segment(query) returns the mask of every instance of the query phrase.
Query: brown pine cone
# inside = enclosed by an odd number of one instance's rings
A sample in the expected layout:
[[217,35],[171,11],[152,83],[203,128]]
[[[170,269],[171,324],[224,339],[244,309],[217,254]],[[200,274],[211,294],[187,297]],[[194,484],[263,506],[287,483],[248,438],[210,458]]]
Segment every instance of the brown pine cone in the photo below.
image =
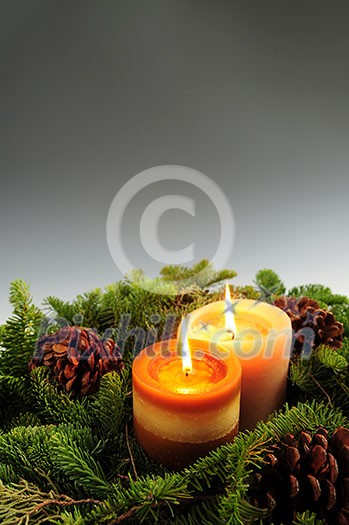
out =
[[112,370],[120,370],[124,367],[120,350],[112,339],[101,340],[93,329],[66,326],[53,334],[42,336],[38,341],[35,354],[28,364],[31,371],[38,366],[46,366],[51,370],[53,378],[69,392],[74,396],[79,395],[87,395],[95,392],[98,388],[101,376]]
[[326,429],[320,427],[313,437],[308,432],[301,432],[298,438],[288,433],[277,445],[273,446],[265,458],[265,465],[260,472],[256,473],[249,492],[252,504],[260,508],[268,508],[272,514],[274,524],[290,525],[295,518],[297,512],[308,510],[315,512],[329,525],[349,525],[349,428],[339,427],[330,438]]
[[336,321],[332,312],[322,309],[319,304],[315,301],[306,297],[300,299],[282,296],[277,298],[273,304],[285,311],[289,316],[291,320],[294,333],[294,340],[293,345],[294,355],[299,355],[303,350],[307,352],[321,345],[325,345],[337,349],[342,346],[344,328],[342,323]]

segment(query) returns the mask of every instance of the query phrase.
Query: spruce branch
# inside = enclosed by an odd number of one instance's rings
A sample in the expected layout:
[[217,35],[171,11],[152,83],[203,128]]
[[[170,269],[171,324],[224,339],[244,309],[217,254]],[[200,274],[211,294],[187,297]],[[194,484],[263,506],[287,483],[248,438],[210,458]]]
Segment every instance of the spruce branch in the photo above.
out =
[[51,296],[47,297],[44,301],[44,306],[50,314],[54,314],[67,321],[71,325],[76,324],[79,318],[85,327],[98,328],[99,326],[99,321],[101,302],[103,292],[99,287],[83,294],[79,294],[73,302],[63,301],[57,297]]
[[33,355],[38,334],[43,315],[41,311],[33,304],[28,284],[21,280],[17,280],[10,284],[10,299],[13,309],[12,315],[3,326],[1,330],[0,351],[0,371],[5,375],[20,377],[24,377],[28,376],[28,361]]
[[235,271],[229,270],[215,271],[211,263],[207,259],[203,259],[192,267],[170,265],[163,268],[160,272],[160,274],[164,281],[173,282],[178,282],[185,281],[187,286],[194,285],[201,287],[201,288],[220,284],[224,281],[231,279],[237,275]]
[[78,313],[77,306],[67,301],[64,301],[54,296],[48,296],[43,303],[44,307],[50,315],[54,314],[60,318],[63,319],[70,324],[74,324],[74,318]]
[[293,385],[305,394],[319,400],[325,398],[330,405],[340,407],[345,414],[349,416],[349,380],[348,376],[349,364],[347,353],[347,341],[344,339],[344,347],[342,351],[335,351],[330,347],[322,346],[313,351],[309,359],[300,359],[291,363],[290,370],[290,377]]
[[125,411],[125,402],[129,385],[129,380],[126,372],[116,373],[118,372],[109,372],[102,377],[99,389],[91,403],[91,418],[94,422],[97,431],[102,433],[112,439],[116,441],[120,434],[121,426]]
[[102,498],[106,497],[111,491],[111,486],[107,481],[104,473],[98,460],[93,457],[93,451],[81,446],[77,446],[76,442],[69,433],[56,433],[51,440],[52,445],[53,461],[56,467],[69,479],[85,494],[91,497],[96,496]]
[[293,523],[293,525],[325,525],[324,521],[318,518],[315,513],[314,513],[307,511],[303,513],[298,513],[297,517]]
[[43,367],[38,367],[31,372],[32,387],[35,397],[35,406],[42,417],[49,423],[71,423],[89,426],[91,422],[91,415],[89,411],[90,400],[85,396],[80,400],[73,400],[70,395],[52,383],[49,378],[49,372],[47,368]]
[[[206,502],[213,502],[217,501],[218,495],[204,495],[198,494],[191,497],[183,498],[177,498],[175,502],[176,506],[186,505],[185,506],[191,505],[195,505],[199,503]],[[144,510],[145,505],[140,504],[132,507],[126,512],[121,515],[110,522],[109,525],[116,525],[136,516],[139,516],[141,511]],[[152,513],[158,510],[162,507],[168,508],[168,500],[164,500],[159,502],[155,502],[151,504],[151,509]],[[173,512],[172,514],[173,518],[174,516]],[[149,506],[146,504],[147,508]],[[203,521],[200,522],[203,523]]]
[[29,411],[32,406],[33,400],[30,384],[28,377],[21,377],[5,374],[0,370],[0,420],[3,428],[12,424],[9,422],[19,416],[21,412]]
[[269,269],[263,269],[258,271],[255,278],[255,282],[260,293],[260,300],[268,302],[273,302],[273,300],[276,296],[284,294],[286,289],[284,284],[279,277],[273,270]]

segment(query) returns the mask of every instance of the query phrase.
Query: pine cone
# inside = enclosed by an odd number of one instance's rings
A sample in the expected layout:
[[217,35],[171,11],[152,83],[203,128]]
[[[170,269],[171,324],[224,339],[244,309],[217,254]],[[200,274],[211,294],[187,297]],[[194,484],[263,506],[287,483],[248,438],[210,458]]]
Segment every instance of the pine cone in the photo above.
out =
[[120,350],[112,339],[101,340],[92,329],[77,327],[64,327],[55,333],[43,336],[38,340],[36,352],[29,364],[30,370],[42,365],[50,369],[55,380],[74,396],[79,395],[87,395],[95,392],[98,388],[101,376],[112,370],[120,370],[124,367]]
[[294,344],[293,342],[294,355],[299,355],[307,344],[311,347],[308,350],[324,345],[337,349],[342,346],[343,336],[343,324],[335,320],[333,313],[329,311],[322,309],[319,304],[315,301],[306,297],[300,299],[281,296],[274,301],[274,305],[285,311],[289,316],[291,320],[294,333]]
[[307,432],[301,432],[297,440],[292,434],[287,434],[278,445],[273,446],[270,452],[265,456],[265,465],[260,472],[254,475],[254,481],[250,490],[251,502],[258,507],[267,508],[272,511],[273,523],[287,525],[291,524],[295,518],[296,513],[308,510],[315,512],[330,525],[349,525],[349,428],[339,427],[329,439],[327,429],[320,428],[313,437]]

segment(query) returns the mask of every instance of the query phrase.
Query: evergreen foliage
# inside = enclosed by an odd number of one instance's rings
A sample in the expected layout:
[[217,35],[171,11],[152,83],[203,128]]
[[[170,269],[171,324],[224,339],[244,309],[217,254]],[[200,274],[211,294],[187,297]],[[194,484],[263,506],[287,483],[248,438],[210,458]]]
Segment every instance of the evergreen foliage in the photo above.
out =
[[305,399],[310,396],[319,400],[325,400],[332,406],[339,406],[345,414],[349,416],[349,348],[348,339],[345,339],[344,346],[340,351],[336,352],[329,348],[322,346],[313,351],[309,359],[304,359],[291,363],[290,372],[290,377],[293,384],[300,392],[299,398]]
[[264,300],[271,302],[275,296],[283,295],[286,290],[285,286],[278,275],[271,269],[263,269],[258,271],[255,278],[255,282]]
[[227,280],[233,278],[238,274],[234,271],[230,270],[215,271],[212,267],[208,260],[204,259],[190,268],[182,266],[166,266],[161,270],[160,274],[166,282],[189,281],[189,285],[195,285],[201,287],[206,287],[214,285],[216,286]]
[[[2,374],[18,377],[25,377],[28,373],[28,361],[32,357],[40,326],[43,316],[42,312],[33,304],[28,285],[21,280],[16,280],[11,284],[10,291],[10,302],[13,307],[13,314],[2,328],[0,335],[0,369]],[[13,358],[15,353],[16,359]]]
[[[133,277],[109,286],[103,291],[98,289],[78,296],[74,301],[66,302],[54,297],[46,298],[45,308],[52,317],[48,320],[40,309],[33,305],[28,286],[21,281],[14,281],[9,292],[14,314],[0,329],[0,522],[5,525],[27,524],[84,525],[129,523],[191,525],[213,524],[222,525],[272,524],[272,517],[267,509],[257,509],[250,504],[248,493],[252,470],[261,468],[263,455],[286,433],[313,432],[320,426],[325,426],[331,434],[339,425],[348,425],[349,409],[349,338],[345,337],[343,347],[338,351],[321,346],[307,359],[299,359],[291,364],[290,377],[292,385],[288,403],[267,421],[258,423],[253,432],[240,433],[234,441],[215,450],[180,472],[173,472],[153,463],[138,446],[132,431],[132,397],[131,373],[133,340],[131,336],[125,346],[126,369],[120,374],[111,372],[103,376],[98,393],[87,397],[73,398],[52,382],[45,368],[37,368],[29,375],[28,362],[34,353],[37,337],[46,328],[51,330],[63,322],[94,327],[100,336],[111,331],[116,338],[123,336],[122,315],[129,314],[127,332],[138,326],[155,341],[161,339],[165,328],[168,336],[174,333],[182,315],[221,297],[223,293],[216,285],[236,275],[233,271],[216,272],[204,261],[194,268],[166,267],[153,282],[156,289],[168,290],[174,281],[187,281],[188,287],[173,294],[158,294],[138,286]],[[264,270],[255,277],[259,288],[231,286],[233,296],[257,299],[268,292],[270,297],[285,291],[281,280],[270,270]],[[326,287],[312,285],[290,290],[290,295],[305,294],[332,308],[341,306],[346,311],[348,299],[335,295]],[[294,525],[326,525],[313,514],[307,512],[297,515]],[[170,329],[165,326],[169,315],[174,319]],[[142,282],[147,278],[139,271],[136,281]],[[198,270],[204,271],[200,278],[196,278]]]
[[296,521],[295,519],[294,525],[325,525],[323,521],[323,520],[318,519],[316,515],[313,513],[309,513],[311,512],[307,511],[303,513],[298,515]]

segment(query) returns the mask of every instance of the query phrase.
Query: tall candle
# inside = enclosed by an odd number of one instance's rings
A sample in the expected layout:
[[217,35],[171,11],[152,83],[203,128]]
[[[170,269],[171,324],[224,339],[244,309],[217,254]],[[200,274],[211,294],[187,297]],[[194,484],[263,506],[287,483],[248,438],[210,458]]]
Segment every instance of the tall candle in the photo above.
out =
[[[233,318],[229,314],[229,300],[220,301],[209,304],[191,313],[188,317],[188,337],[216,342],[235,353],[239,360],[242,367],[240,429],[253,429],[257,421],[264,419],[272,412],[280,407],[285,399],[288,370],[292,339],[292,330],[290,318],[280,309],[269,304],[248,300],[238,300],[231,303]],[[179,335],[183,326],[179,326]],[[235,326],[229,326],[233,321]]]
[[143,350],[136,357],[133,364],[133,409],[135,434],[139,443],[153,459],[171,468],[180,469],[222,444],[231,441],[238,431],[240,396],[241,366],[234,354],[217,345],[212,353],[212,344],[203,340],[189,340],[191,356],[191,364],[184,363],[178,351],[178,340],[170,340],[155,344]]

